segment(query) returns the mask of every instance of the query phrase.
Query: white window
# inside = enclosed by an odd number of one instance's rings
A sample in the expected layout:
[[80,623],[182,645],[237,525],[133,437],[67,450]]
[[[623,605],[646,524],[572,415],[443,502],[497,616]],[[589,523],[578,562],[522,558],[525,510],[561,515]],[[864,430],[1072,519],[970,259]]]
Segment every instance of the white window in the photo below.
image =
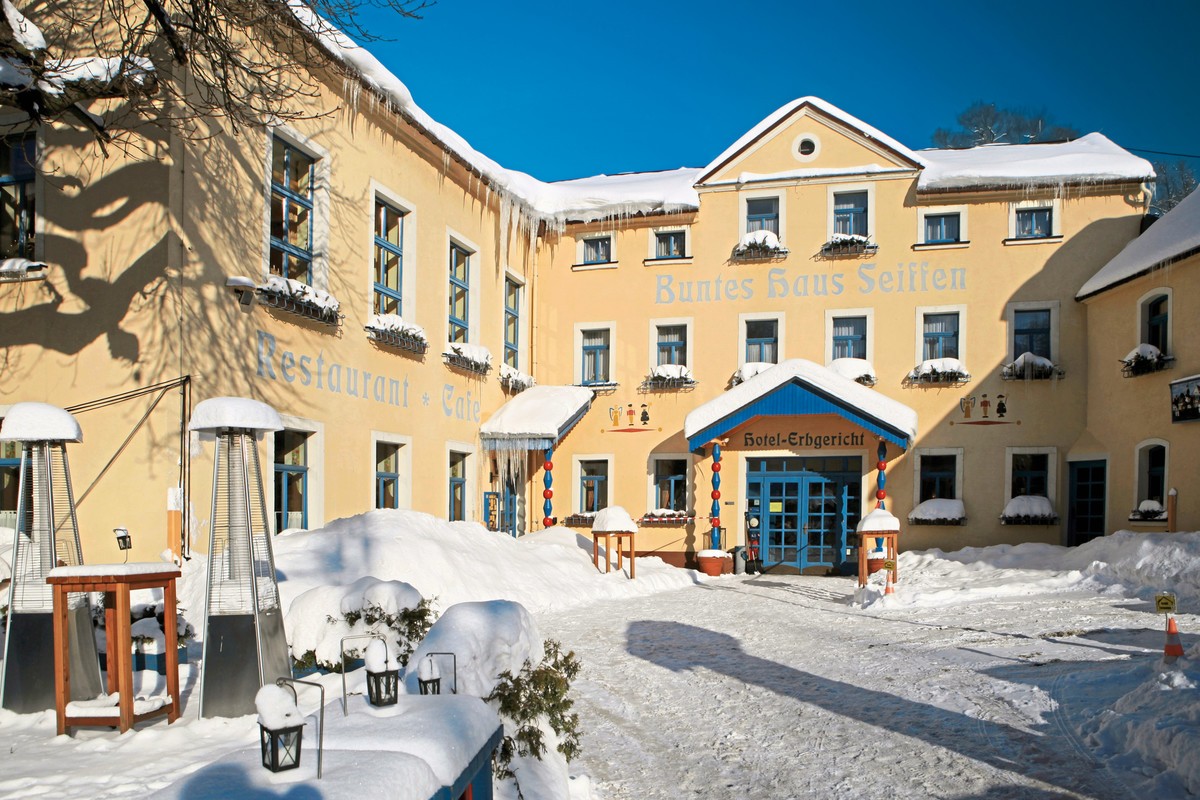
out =
[[827,241],[832,240],[836,234],[847,236],[851,235],[865,237],[874,241],[875,229],[875,193],[873,184],[835,184],[828,187],[828,196]]
[[650,340],[650,347],[648,363],[650,368],[668,364],[677,364],[692,369],[694,351],[692,318],[678,318],[652,319],[649,324]]
[[1048,498],[1052,506],[1056,506],[1057,494],[1057,447],[1007,447],[1006,451],[1005,502],[1017,496],[1043,496]]
[[1027,352],[1048,359],[1055,364],[1059,363],[1060,356],[1059,341],[1060,301],[1021,301],[1006,304],[1005,315],[1009,332],[1007,344],[1008,363]]
[[930,499],[963,499],[963,470],[964,452],[963,448],[919,448],[914,453],[914,506]]
[[272,488],[267,494],[268,511],[275,533],[291,528],[313,529],[324,525],[324,426],[321,422],[281,414],[284,430],[269,433],[268,452],[272,454]]
[[576,501],[574,509],[576,513],[593,513],[608,507],[611,501],[612,454],[601,455],[579,455],[574,457],[572,463],[572,476],[576,494]]
[[874,308],[848,308],[846,309],[826,309],[824,314],[825,320],[824,352],[826,365],[836,358],[853,357],[869,360],[873,357]]
[[963,246],[969,243],[967,206],[936,206],[918,208],[918,227],[916,241],[919,247],[946,247]]
[[1009,220],[1007,244],[1017,244],[1060,239],[1062,235],[1061,202],[1058,198],[1044,200],[1029,200],[1009,203]]
[[286,127],[278,127],[269,132],[267,139],[265,195],[267,201],[264,221],[263,274],[293,279],[323,290],[329,291],[328,258],[329,229],[328,220],[329,153]]
[[753,362],[778,363],[784,360],[784,349],[786,316],[776,313],[739,313],[739,359],[738,366]]
[[583,385],[599,385],[615,383],[617,374],[616,345],[616,324],[613,320],[603,322],[577,323],[574,327],[574,360],[573,373],[576,383]]
[[370,507],[405,509],[412,507],[412,440],[410,436],[377,431],[371,431],[370,448],[374,474],[374,480],[371,486]]

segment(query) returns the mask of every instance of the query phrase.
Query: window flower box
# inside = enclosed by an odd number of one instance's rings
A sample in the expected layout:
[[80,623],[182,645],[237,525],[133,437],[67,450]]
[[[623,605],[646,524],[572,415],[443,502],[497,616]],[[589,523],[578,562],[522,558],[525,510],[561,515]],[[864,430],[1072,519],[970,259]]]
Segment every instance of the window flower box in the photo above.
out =
[[957,358],[942,358],[940,359],[930,359],[922,362],[909,372],[905,379],[906,383],[913,385],[929,385],[960,386],[970,381],[972,377],[963,364]]
[[1059,518],[1048,498],[1041,496],[1022,495],[1012,498],[1006,505],[1000,517],[1001,525],[1052,525],[1057,524]]
[[513,368],[506,364],[501,364],[499,370],[499,381],[502,388],[506,391],[512,394],[517,394],[533,386],[535,382],[533,377]]
[[0,260],[0,281],[11,281],[40,280],[45,278],[48,266],[45,262],[35,261],[20,257],[14,257]]
[[332,326],[337,326],[341,319],[339,301],[329,293],[292,279],[288,279],[277,276],[270,276],[266,282],[258,286],[256,292],[259,302],[266,306]]
[[865,359],[851,358],[834,359],[830,364],[829,368],[846,378],[868,387],[874,387],[877,382],[877,377],[872,364]]
[[425,332],[420,326],[406,322],[399,315],[389,314],[372,314],[365,328],[370,339],[380,344],[424,356],[428,348],[428,342]]
[[444,362],[448,365],[455,368],[484,375],[490,371],[492,364],[491,352],[484,347],[479,345],[449,343],[443,353]]
[[1007,381],[1018,380],[1046,380],[1059,378],[1065,375],[1065,371],[1046,358],[1026,352],[1016,358],[1012,363],[1002,366],[1000,378]]
[[668,390],[687,390],[695,387],[696,382],[690,370],[686,366],[673,364],[657,365],[644,380],[640,388],[643,391]]
[[1160,371],[1169,368],[1175,359],[1163,353],[1156,346],[1146,343],[1141,343],[1121,360],[1123,376],[1128,378]]
[[736,386],[765,371],[777,365],[772,362],[747,362],[734,373],[730,380],[730,387]]
[[733,259],[746,261],[780,259],[784,258],[789,254],[789,250],[782,245],[777,235],[771,231],[762,229],[745,234],[733,251]]
[[1137,509],[1132,510],[1129,517],[1129,521],[1152,522],[1167,522],[1167,510],[1156,500],[1148,499],[1140,503]]
[[656,509],[647,512],[637,521],[639,525],[650,527],[659,526],[689,525],[695,523],[695,516],[685,511],[679,511],[668,509]]
[[582,512],[569,515],[562,520],[561,524],[565,526],[576,527],[586,527],[590,529],[595,520],[596,512]]
[[878,245],[870,242],[868,237],[856,234],[835,234],[821,247],[820,255],[825,258],[856,257],[874,255],[878,249]]
[[944,499],[932,498],[921,503],[909,514],[908,521],[910,525],[931,525],[960,526],[965,524],[967,520],[963,501],[955,499]]

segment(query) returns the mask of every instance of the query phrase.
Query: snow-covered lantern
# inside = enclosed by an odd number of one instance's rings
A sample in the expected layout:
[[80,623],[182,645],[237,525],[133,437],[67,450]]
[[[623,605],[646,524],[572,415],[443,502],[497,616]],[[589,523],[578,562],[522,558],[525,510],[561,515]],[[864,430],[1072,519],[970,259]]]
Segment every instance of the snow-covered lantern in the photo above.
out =
[[387,645],[382,639],[376,639],[369,644],[365,654],[368,700],[371,705],[379,707],[396,705],[399,693],[399,667],[392,668],[391,660]]
[[420,694],[425,695],[431,694],[436,695],[441,693],[441,680],[440,669],[431,655],[427,655],[418,665],[418,683]]
[[132,545],[132,540],[127,528],[123,527],[114,528],[114,533],[119,551],[127,551],[131,549]]
[[[83,562],[65,442],[82,442],[81,430],[75,418],[63,409],[43,403],[26,402],[14,404],[5,416],[0,440],[21,443],[16,530],[11,557],[12,572],[5,643],[3,675],[0,679],[0,706],[22,714],[55,708],[53,589],[46,581],[48,573],[57,566],[77,566]],[[103,691],[87,593],[73,593],[68,596],[69,683],[72,700],[92,699]]]
[[300,763],[304,723],[298,709],[294,689],[273,684],[262,686],[255,696],[255,704],[258,714],[262,762],[263,767],[275,772],[298,768]]
[[257,690],[281,677],[291,678],[291,660],[285,635],[256,439],[266,432],[284,428],[278,413],[266,404],[248,399],[224,397],[204,400],[195,407],[188,429],[215,437],[215,450],[204,634],[200,694],[200,717],[236,717],[252,712]]

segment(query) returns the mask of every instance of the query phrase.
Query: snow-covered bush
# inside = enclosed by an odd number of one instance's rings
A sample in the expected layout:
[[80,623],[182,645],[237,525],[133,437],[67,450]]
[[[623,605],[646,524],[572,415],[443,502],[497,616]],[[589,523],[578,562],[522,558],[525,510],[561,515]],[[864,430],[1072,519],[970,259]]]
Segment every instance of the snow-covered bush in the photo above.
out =
[[1002,524],[1033,525],[1048,525],[1057,523],[1058,517],[1049,499],[1043,496],[1033,495],[1021,495],[1013,498],[1007,503],[1000,518]]
[[787,255],[789,251],[781,243],[778,237],[774,232],[765,229],[761,229],[744,234],[733,252],[734,257],[747,259],[780,257]]
[[[163,601],[141,604],[132,604],[130,610],[131,626],[131,640],[136,651],[148,653],[162,653],[165,647],[165,637]],[[101,604],[91,607],[92,624],[98,629],[98,647],[101,652],[107,652],[106,623],[106,610]],[[194,626],[177,610],[176,621],[178,643],[181,648],[197,637]]]
[[529,375],[511,367],[506,364],[501,364],[499,371],[499,381],[503,389],[511,393],[515,394],[532,387],[535,383],[534,378]]
[[1138,507],[1132,511],[1129,518],[1132,520],[1151,521],[1165,520],[1167,517],[1167,511],[1159,501],[1152,499],[1148,499],[1141,502]]
[[961,384],[969,381],[972,377],[961,361],[955,358],[941,358],[937,359],[929,359],[922,362],[909,372],[905,379],[912,383],[932,383]]
[[1007,380],[1043,380],[1062,376],[1063,371],[1046,358],[1029,352],[1024,352],[1011,363],[1002,366],[1001,378]]
[[1147,343],[1140,343],[1137,347],[1130,351],[1121,361],[1123,365],[1122,371],[1127,377],[1147,374],[1164,369],[1173,359],[1163,353],[1155,346]]

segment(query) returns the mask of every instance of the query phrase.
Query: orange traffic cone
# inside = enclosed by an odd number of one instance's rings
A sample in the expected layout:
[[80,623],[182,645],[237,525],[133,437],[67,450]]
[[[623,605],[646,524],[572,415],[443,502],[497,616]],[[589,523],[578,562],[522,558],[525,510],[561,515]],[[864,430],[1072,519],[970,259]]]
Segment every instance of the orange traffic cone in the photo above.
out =
[[1174,662],[1177,658],[1183,656],[1184,652],[1179,633],[1174,617],[1168,617],[1167,629],[1166,630],[1167,637],[1164,649],[1164,661],[1169,664]]
[[893,570],[885,568],[886,576],[885,591],[885,595],[889,595],[894,594],[893,577]]

